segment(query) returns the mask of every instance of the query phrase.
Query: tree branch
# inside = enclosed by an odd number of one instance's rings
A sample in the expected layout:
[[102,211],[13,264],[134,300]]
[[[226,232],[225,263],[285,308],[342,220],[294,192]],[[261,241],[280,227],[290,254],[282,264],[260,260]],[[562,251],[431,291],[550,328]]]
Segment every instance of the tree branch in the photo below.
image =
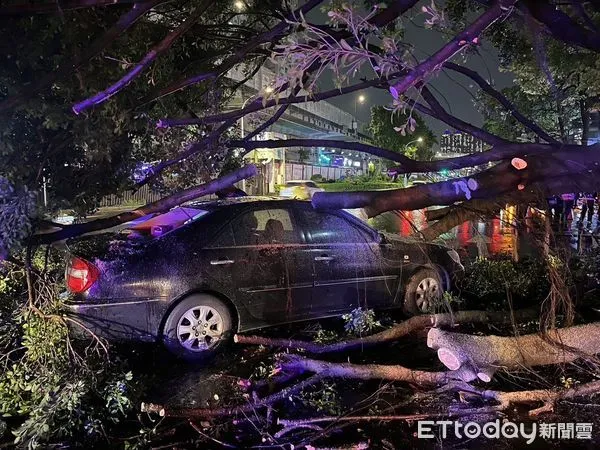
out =
[[213,409],[195,408],[171,408],[166,406],[149,403],[142,403],[141,408],[141,412],[152,413],[156,413],[163,417],[203,418],[233,416],[240,414],[249,413],[257,409],[269,406],[275,403],[286,400],[291,396],[316,383],[322,380],[323,376],[319,374],[315,374],[309,378],[291,386],[285,388],[278,392],[245,405],[217,408]]
[[482,32],[508,12],[517,0],[497,0],[491,7],[482,14],[468,27],[456,36],[436,53],[409,71],[409,72],[404,78],[389,89],[393,97],[397,99],[400,95],[405,93],[409,88],[424,80],[425,76],[431,74],[445,62],[477,40]]
[[545,195],[558,192],[579,192],[593,189],[597,184],[596,177],[600,176],[600,143],[593,146],[581,146],[576,150],[560,151],[549,154],[530,156],[526,158],[527,167],[519,171],[508,162],[504,162],[468,178],[461,178],[403,189],[369,192],[353,192],[337,193],[317,192],[312,199],[313,206],[320,209],[337,208],[364,208],[369,218],[389,210],[412,210],[434,205],[448,205],[465,200],[494,198],[498,196],[513,193],[521,195],[528,195],[539,192]]
[[513,117],[527,128],[532,131],[548,143],[558,143],[558,141],[553,138],[534,121],[527,118],[517,110],[513,103],[508,100],[504,95],[495,89],[477,72],[463,66],[450,62],[446,62],[443,66],[449,69],[462,74],[468,77],[477,83],[483,91],[496,100],[507,110],[510,112]]
[[[261,45],[268,42],[277,42],[290,27],[288,20],[292,21],[301,14],[306,14],[324,1],[322,0],[309,0],[301,7],[296,10],[284,20],[271,29],[257,36],[240,48],[234,49],[234,54],[225,60],[209,74],[212,76],[217,77],[222,75],[244,60],[247,55]],[[207,74],[203,73],[189,77],[182,77],[159,91],[156,95],[148,97],[143,101],[146,103],[171,94],[178,91],[195,84],[205,79]]]
[[234,342],[241,344],[260,345],[293,349],[301,349],[313,354],[320,354],[338,352],[345,352],[358,349],[362,349],[389,342],[395,341],[411,333],[432,327],[451,327],[466,323],[472,324],[499,323],[508,323],[530,320],[539,316],[539,311],[532,309],[515,310],[512,315],[505,312],[479,311],[460,311],[456,312],[414,316],[387,329],[369,336],[352,339],[331,344],[321,344],[316,342],[287,339],[268,338],[260,336],[251,336],[240,334],[234,335]]
[[[316,102],[354,92],[370,87],[385,85],[389,80],[376,78],[358,83],[353,85],[333,89],[310,95],[297,96],[293,95],[280,99],[273,99],[269,100],[263,104],[262,97],[259,97],[243,108],[223,113],[203,117],[196,119],[189,118],[179,119],[161,119],[157,124],[157,128],[165,128],[179,126],[200,125],[220,122],[230,119],[239,119],[251,113],[267,109],[275,106],[314,102]],[[395,78],[399,74],[393,74],[389,78]]]
[[83,111],[107,100],[125,87],[135,79],[161,55],[169,49],[175,41],[191,28],[201,16],[214,2],[214,0],[203,0],[201,4],[194,10],[181,25],[171,32],[160,42],[152,48],[152,50],[125,75],[119,80],[107,89],[87,99],[76,104],[72,108],[75,114],[79,114]]
[[50,86],[56,81],[70,74],[97,55],[135,23],[141,17],[157,5],[165,2],[167,0],[152,0],[144,2],[136,2],[130,11],[122,15],[114,25],[101,36],[94,41],[79,57],[62,62],[57,69],[40,78],[31,85],[29,85],[19,93],[10,97],[0,102],[0,112],[4,112],[17,106],[23,102],[31,98]]
[[585,28],[576,23],[572,18],[562,11],[549,3],[541,2],[537,0],[526,0],[521,8],[539,22],[544,25],[550,34],[557,40],[598,52],[600,51],[600,33]]
[[141,207],[134,210],[109,217],[97,219],[89,222],[64,226],[61,230],[49,233],[36,235],[34,237],[37,244],[46,244],[78,236],[84,234],[114,227],[151,214],[162,213],[167,211],[174,207],[191,200],[214,193],[231,185],[243,179],[249,178],[257,174],[257,168],[253,165],[248,165],[220,178],[216,179],[202,185],[192,187]]
[[415,172],[417,161],[407,157],[401,153],[394,152],[383,148],[357,142],[337,140],[317,139],[283,139],[281,140],[255,140],[251,141],[241,140],[232,140],[227,144],[233,148],[238,147],[250,151],[259,148],[275,148],[298,147],[331,147],[335,148],[359,151],[394,161],[399,162],[409,172]]
[[429,108],[411,99],[407,99],[407,103],[419,111],[436,118],[457,129],[465,132],[491,145],[498,145],[510,143],[509,141],[462,120],[448,113],[439,102],[426,85],[420,86],[422,96],[429,106]]
[[152,3],[154,0],[61,0],[56,1],[18,4],[7,6],[0,9],[0,16],[17,15],[45,14],[52,13],[61,13],[61,11],[85,8],[109,6],[137,3],[136,4]]

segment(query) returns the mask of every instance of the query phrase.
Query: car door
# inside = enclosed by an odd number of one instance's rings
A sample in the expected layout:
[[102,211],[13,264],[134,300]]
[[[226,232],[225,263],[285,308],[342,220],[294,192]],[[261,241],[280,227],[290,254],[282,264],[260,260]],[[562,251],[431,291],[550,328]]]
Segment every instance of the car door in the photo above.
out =
[[301,259],[306,254],[299,254],[294,250],[302,243],[291,212],[284,207],[254,207],[245,210],[232,222],[235,244],[235,261],[232,266],[236,296],[246,307],[253,316],[270,323],[279,323],[304,317],[310,308],[310,298],[313,281],[312,272]]
[[310,256],[315,276],[315,285],[313,289],[313,315],[325,315],[353,309],[359,307],[373,308],[391,305],[399,280],[398,271],[386,264],[376,231],[363,227],[356,220],[346,213],[322,212],[308,207],[300,210],[301,225],[308,243],[306,251]]

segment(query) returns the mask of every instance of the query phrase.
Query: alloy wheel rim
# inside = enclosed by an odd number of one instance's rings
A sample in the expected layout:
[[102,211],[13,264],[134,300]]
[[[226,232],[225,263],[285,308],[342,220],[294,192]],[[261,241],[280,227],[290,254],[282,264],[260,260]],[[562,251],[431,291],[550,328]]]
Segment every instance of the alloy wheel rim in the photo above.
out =
[[437,280],[431,277],[427,277],[422,280],[418,285],[415,293],[416,299],[416,305],[420,312],[428,312],[434,304],[436,300],[438,300],[440,296],[440,292],[439,285]]
[[224,330],[224,322],[222,316],[213,308],[209,306],[196,306],[189,309],[183,314],[179,320],[176,328],[178,341],[185,349],[194,352],[200,352],[209,350],[215,346],[222,337]]

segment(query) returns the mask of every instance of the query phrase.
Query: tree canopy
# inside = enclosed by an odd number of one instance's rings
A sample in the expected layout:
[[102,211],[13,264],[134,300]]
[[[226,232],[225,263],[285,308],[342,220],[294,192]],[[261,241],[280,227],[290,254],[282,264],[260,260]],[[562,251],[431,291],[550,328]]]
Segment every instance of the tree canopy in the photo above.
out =
[[435,135],[432,131],[425,123],[423,119],[419,114],[413,113],[411,118],[401,114],[396,114],[382,106],[376,106],[371,108],[371,118],[368,126],[368,130],[372,137],[375,145],[386,148],[399,153],[416,160],[429,160],[433,156],[431,148],[436,141]]
[[[514,197],[522,201],[560,191],[588,190],[595,185],[597,149],[579,146],[585,127],[584,113],[580,132],[571,112],[575,103],[585,112],[597,94],[597,54],[600,49],[599,12],[594,2],[578,2],[580,7],[546,1],[509,0],[420,4],[417,0],[398,0],[361,10],[348,3],[307,0],[294,11],[284,2],[219,2],[204,0],[180,2],[144,1],[136,2],[71,1],[63,8],[42,5],[16,4],[0,9],[4,35],[0,109],[7,118],[3,122],[2,171],[11,182],[39,190],[41,179],[47,179],[54,198],[86,212],[93,208],[95,198],[131,186],[130,173],[137,162],[155,162],[145,183],[185,186],[212,178],[226,159],[259,148],[338,146],[381,156],[397,163],[399,172],[423,172],[473,167],[482,169],[475,176],[385,193],[320,193],[313,198],[314,207],[366,207],[371,215],[390,209],[407,209],[491,199]],[[302,139],[264,140],[261,133],[282,117],[290,105],[325,100],[371,87],[389,91],[391,110],[406,122],[395,127],[409,131],[417,121],[415,113],[428,115],[490,144],[490,151],[445,161],[419,161],[384,146],[343,141]],[[531,136],[525,141],[514,133],[475,126],[448,112],[431,86],[440,71],[454,72],[478,87],[494,108],[503,110]],[[478,52],[483,39],[498,48],[506,66],[518,76],[522,93],[497,91],[492,81],[469,67],[469,58]],[[232,110],[226,101],[242,87],[226,77],[231,68],[243,68],[250,78],[266,62],[277,71],[275,79],[242,108]],[[418,42],[408,42],[398,25],[405,16],[417,13],[427,27],[448,37],[431,56],[417,57]],[[527,96],[554,99],[556,119],[532,108]],[[326,9],[328,21],[316,24],[306,18],[318,6]],[[243,139],[238,139],[236,125],[243,116],[253,125]],[[333,76],[337,87],[323,90],[321,80]],[[516,168],[510,163],[515,156],[527,161],[527,167]]]

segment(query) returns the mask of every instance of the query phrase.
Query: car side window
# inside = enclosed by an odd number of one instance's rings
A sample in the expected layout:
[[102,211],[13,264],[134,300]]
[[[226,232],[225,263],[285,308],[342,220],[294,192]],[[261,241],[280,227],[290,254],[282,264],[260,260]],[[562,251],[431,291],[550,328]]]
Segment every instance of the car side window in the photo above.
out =
[[302,210],[305,225],[310,232],[312,242],[318,244],[349,243],[361,243],[372,242],[374,238],[361,230],[348,221],[336,215],[312,210]]
[[279,244],[283,244],[298,243],[298,238],[289,211],[282,209],[259,209],[261,210],[248,211],[244,213],[233,222],[234,238],[236,246]]

